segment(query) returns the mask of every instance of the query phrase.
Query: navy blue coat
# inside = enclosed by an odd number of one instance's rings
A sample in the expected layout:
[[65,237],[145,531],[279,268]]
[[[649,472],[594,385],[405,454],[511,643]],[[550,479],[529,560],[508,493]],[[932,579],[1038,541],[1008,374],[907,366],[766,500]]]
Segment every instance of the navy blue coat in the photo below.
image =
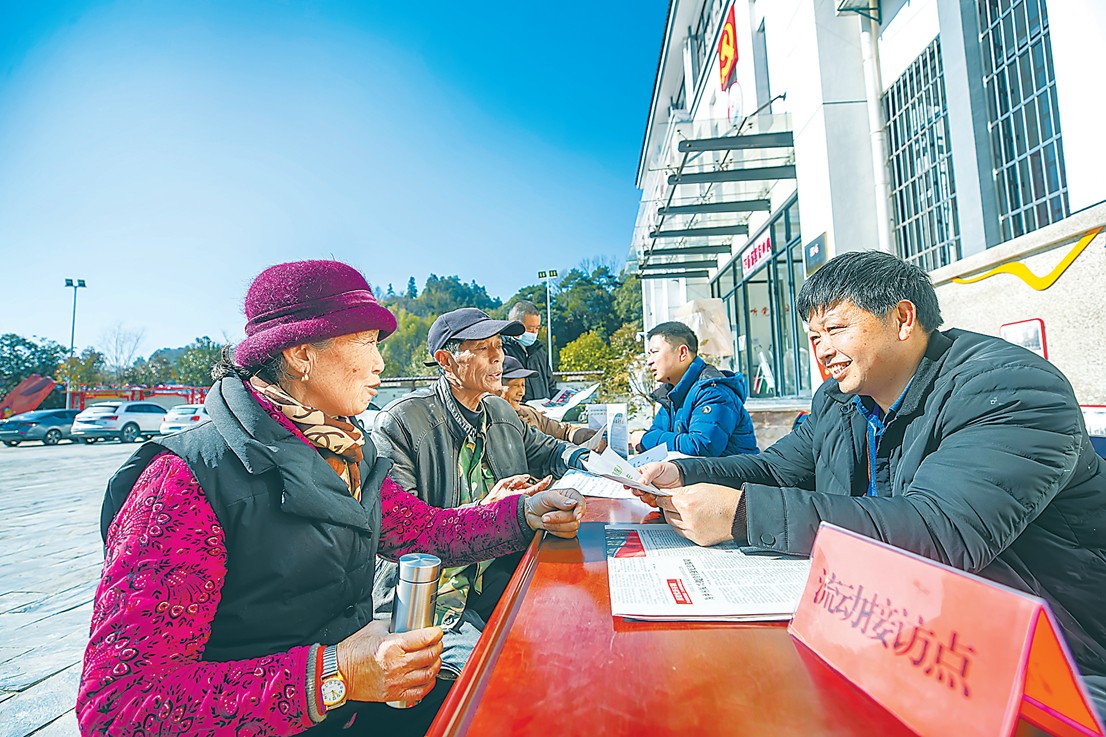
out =
[[758,452],[752,420],[744,406],[748,393],[744,376],[715,368],[697,356],[689,366],[684,376],[674,387],[664,384],[651,395],[661,406],[650,429],[642,438],[641,447],[646,450],[664,444],[670,449],[690,456],[717,457]]

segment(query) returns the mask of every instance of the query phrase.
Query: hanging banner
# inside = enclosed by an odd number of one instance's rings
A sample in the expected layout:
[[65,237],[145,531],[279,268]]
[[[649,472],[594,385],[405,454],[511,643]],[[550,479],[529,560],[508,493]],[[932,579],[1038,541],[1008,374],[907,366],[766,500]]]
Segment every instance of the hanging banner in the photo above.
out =
[[734,7],[731,5],[722,28],[718,48],[721,89],[726,92],[736,80],[736,66],[738,59],[738,53]]
[[746,278],[770,260],[773,254],[773,250],[771,238],[771,229],[764,232],[755,242],[744,250],[741,256],[743,278]]
[[1010,737],[1021,718],[1058,737],[1100,737],[1104,733],[1056,621],[1046,601],[823,522],[813,545],[810,576],[789,632],[922,737]]

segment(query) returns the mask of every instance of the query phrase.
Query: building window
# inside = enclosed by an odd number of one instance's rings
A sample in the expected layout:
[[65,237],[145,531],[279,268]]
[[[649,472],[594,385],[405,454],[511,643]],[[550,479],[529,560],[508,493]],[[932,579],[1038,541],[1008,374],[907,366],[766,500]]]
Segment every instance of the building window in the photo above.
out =
[[961,254],[958,214],[949,137],[944,79],[939,40],[935,39],[891,87],[883,97],[888,123],[894,230],[900,257],[929,271],[959,260]]
[[811,396],[809,336],[795,308],[796,298],[804,280],[803,254],[799,224],[797,197],[792,197],[748,243],[755,243],[767,236],[771,245],[770,257],[746,275],[743,271],[741,252],[718,272],[711,282],[711,295],[724,301],[731,323],[734,356],[728,367],[745,374],[751,398]]
[[1000,219],[1004,239],[1008,240],[1064,218],[1069,214],[1067,188],[1048,21],[1044,0],[977,0],[980,23],[980,38]]

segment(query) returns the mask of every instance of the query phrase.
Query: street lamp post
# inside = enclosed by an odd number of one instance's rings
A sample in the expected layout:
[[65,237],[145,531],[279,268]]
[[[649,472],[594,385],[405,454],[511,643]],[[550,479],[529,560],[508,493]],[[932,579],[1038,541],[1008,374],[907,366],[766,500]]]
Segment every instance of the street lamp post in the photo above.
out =
[[71,326],[71,336],[69,360],[69,365],[67,373],[67,386],[66,409],[72,409],[72,374],[74,369],[75,337],[75,322],[77,299],[77,289],[87,287],[85,280],[81,279],[66,278],[65,283],[65,287],[73,289],[73,302]]
[[558,276],[557,270],[549,270],[547,271],[538,271],[538,279],[545,279],[546,285],[547,321],[548,360],[549,360],[550,371],[553,371],[552,327],[551,310],[550,281]]

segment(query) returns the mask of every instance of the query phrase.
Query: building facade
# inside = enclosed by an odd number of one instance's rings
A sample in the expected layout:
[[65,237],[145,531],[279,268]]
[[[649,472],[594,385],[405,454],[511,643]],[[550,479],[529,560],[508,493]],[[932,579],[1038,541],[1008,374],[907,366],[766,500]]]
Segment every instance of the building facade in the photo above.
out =
[[1097,87],[1094,48],[1106,32],[1106,3],[1080,0],[675,0],[670,5],[637,178],[642,197],[628,261],[642,275],[645,327],[689,314],[689,305],[726,322],[731,344],[715,348],[714,361],[747,374],[754,398],[808,398],[822,380],[795,297],[806,277],[832,256],[849,250],[882,249],[922,266],[935,280],[947,325],[1000,335],[1044,354],[1069,376],[1082,403],[1106,406],[1106,327],[1096,315],[1106,314],[1106,215],[1106,149],[1094,132],[1106,109]]

